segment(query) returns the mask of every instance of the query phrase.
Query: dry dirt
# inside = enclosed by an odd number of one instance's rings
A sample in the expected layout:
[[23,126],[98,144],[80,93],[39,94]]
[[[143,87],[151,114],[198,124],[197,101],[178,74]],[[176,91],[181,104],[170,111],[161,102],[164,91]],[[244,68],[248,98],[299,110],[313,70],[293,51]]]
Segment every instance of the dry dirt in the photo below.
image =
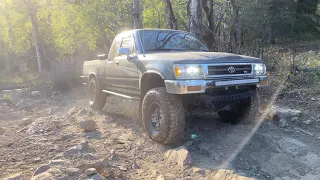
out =
[[[110,179],[233,179],[246,179],[245,177],[260,179],[320,179],[320,109],[320,97],[299,96],[303,90],[287,93],[282,93],[277,102],[278,106],[301,110],[302,115],[294,119],[287,119],[285,126],[279,128],[279,119],[270,120],[266,118],[256,131],[254,125],[235,125],[225,124],[214,114],[202,114],[193,116],[191,121],[186,128],[184,143],[190,154],[192,161],[190,166],[181,167],[164,159],[164,153],[168,150],[176,147],[163,146],[150,140],[136,124],[138,109],[138,102],[125,100],[115,97],[109,98],[103,112],[94,112],[88,109],[88,103],[85,87],[77,89],[73,89],[65,93],[49,94],[41,92],[40,96],[32,97],[30,91],[25,90],[8,92],[12,97],[12,103],[4,100],[0,100],[0,179],[11,177],[18,179],[87,179],[85,170],[92,167],[96,168],[101,175]],[[85,132],[78,123],[82,120],[94,120],[97,124],[97,130],[92,132]],[[4,92],[0,92],[0,97],[3,97]]]

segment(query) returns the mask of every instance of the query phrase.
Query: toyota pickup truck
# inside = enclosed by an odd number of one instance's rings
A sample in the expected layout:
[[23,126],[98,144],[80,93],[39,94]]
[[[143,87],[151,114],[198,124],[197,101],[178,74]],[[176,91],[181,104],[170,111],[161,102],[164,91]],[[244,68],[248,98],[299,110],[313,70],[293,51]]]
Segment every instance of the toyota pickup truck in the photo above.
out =
[[259,88],[269,85],[265,65],[261,59],[252,57],[220,52],[209,52],[208,48],[194,36],[188,32],[173,30],[149,29],[126,31],[116,36],[108,54],[99,55],[97,60],[86,61],[83,66],[83,80],[87,84],[90,97],[89,105],[92,109],[100,110],[105,106],[106,100],[111,94],[124,98],[139,100],[140,123],[151,139],[161,144],[172,144],[180,141],[184,130],[186,114],[199,108],[217,112],[223,121],[230,123],[253,123],[256,119],[259,111],[260,103]]

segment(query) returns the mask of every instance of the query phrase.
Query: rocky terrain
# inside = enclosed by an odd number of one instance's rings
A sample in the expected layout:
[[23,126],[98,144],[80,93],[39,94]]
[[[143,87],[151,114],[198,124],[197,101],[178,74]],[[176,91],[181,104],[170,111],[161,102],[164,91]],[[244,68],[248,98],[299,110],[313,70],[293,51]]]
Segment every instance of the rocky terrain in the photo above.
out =
[[[320,96],[311,89],[302,88],[280,93],[270,113],[263,110],[261,114],[260,123],[253,125],[232,125],[222,123],[217,115],[209,113],[195,113],[186,129],[184,140],[179,147],[164,146],[151,141],[136,124],[138,109],[138,102],[125,100],[115,97],[109,98],[103,112],[94,112],[88,109],[86,88],[82,87],[62,93],[31,92],[27,90],[1,92],[0,109],[0,179],[137,179],[239,179],[281,179],[285,180],[298,179],[312,180],[320,179],[320,108]],[[2,98],[4,93],[11,95],[11,100]]]

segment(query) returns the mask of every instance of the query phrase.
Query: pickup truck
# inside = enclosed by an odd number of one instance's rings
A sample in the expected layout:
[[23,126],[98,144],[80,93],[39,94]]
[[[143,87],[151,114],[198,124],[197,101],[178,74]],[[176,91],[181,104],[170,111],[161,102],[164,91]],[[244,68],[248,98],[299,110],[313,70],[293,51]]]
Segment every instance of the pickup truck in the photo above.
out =
[[189,32],[160,29],[142,29],[124,32],[116,36],[107,55],[103,54],[98,56],[98,60],[86,61],[83,66],[83,80],[88,86],[90,98],[90,108],[100,111],[104,106],[109,95],[114,95],[124,98],[139,100],[140,123],[151,139],[161,144],[172,144],[180,141],[184,130],[186,115],[196,109],[200,108],[217,112],[223,121],[230,123],[253,123],[257,117],[260,105],[259,88],[269,85],[265,65],[261,59],[252,57],[220,52],[209,52],[208,48]]

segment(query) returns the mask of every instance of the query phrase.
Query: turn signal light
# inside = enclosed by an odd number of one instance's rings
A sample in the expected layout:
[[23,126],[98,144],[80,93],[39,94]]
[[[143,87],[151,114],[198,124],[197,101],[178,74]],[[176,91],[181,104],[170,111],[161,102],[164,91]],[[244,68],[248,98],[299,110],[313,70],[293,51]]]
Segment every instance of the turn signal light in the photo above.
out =
[[268,80],[260,80],[260,86],[268,85]]
[[189,91],[200,91],[201,90],[201,86],[188,86],[187,89]]
[[181,75],[182,69],[181,71],[180,67],[174,67],[174,69],[176,77],[182,76]]

